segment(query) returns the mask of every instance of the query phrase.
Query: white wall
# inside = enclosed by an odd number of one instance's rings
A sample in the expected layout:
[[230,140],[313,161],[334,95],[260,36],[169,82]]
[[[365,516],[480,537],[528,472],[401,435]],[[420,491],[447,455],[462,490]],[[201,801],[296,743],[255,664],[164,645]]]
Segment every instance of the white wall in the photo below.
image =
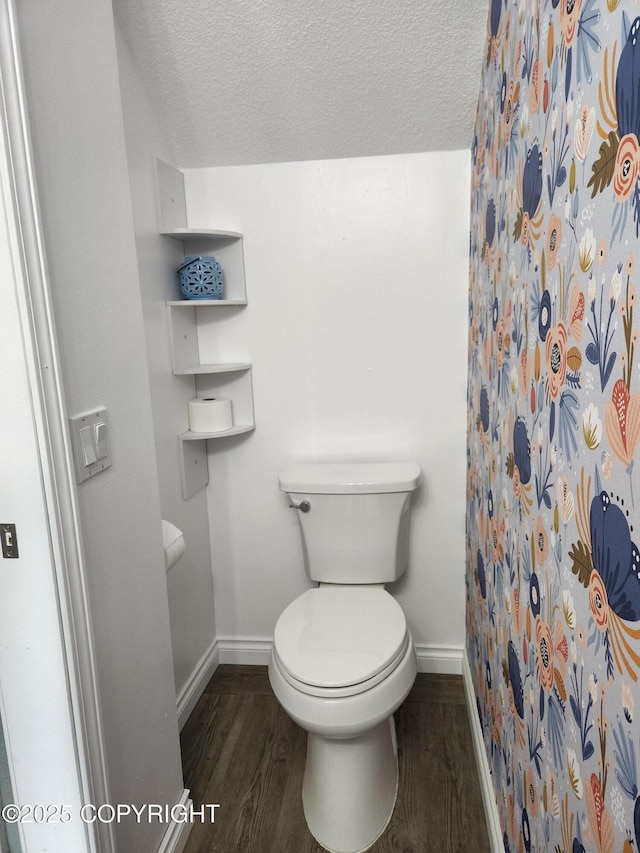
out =
[[216,639],[206,491],[202,491],[185,502],[182,495],[177,436],[187,428],[187,401],[195,395],[193,377],[173,376],[167,325],[166,300],[181,298],[176,271],[185,258],[177,241],[160,236],[156,201],[154,161],[157,157],[173,163],[172,153],[165,143],[131,53],[120,33],[116,29],[122,101],[126,138],[145,337],[148,360],[154,432],[162,514],[184,532],[186,547],[185,555],[168,573],[167,580],[175,681],[178,695],[189,688],[190,679],[200,660]]
[[[36,168],[68,413],[72,415],[103,404],[109,412],[112,468],[77,487],[91,606],[112,803],[176,803],[183,793],[171,652],[168,609],[160,530],[160,509],[149,388],[118,81],[111,4],[106,0],[71,0],[55,4],[20,0],[17,7]],[[118,850],[144,853],[157,849],[167,825],[130,820],[114,825]]]
[[286,462],[305,459],[415,459],[424,471],[424,484],[414,504],[411,568],[394,589],[407,614],[417,644],[460,648],[464,641],[464,544],[469,152],[459,152],[186,170],[189,226],[235,229],[244,233],[248,307],[210,326],[202,360],[252,360],[257,429],[250,436],[210,443],[209,501],[217,628],[221,639],[271,638],[276,619],[287,603],[310,584],[304,574],[297,520],[277,486],[277,473]]

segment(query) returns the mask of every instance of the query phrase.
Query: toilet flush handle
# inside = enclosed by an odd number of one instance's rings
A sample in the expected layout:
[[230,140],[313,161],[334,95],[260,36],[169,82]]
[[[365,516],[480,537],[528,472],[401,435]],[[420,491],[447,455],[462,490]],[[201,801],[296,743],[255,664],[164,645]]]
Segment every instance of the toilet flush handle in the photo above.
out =
[[311,507],[310,502],[306,500],[304,500],[300,502],[291,501],[293,502],[289,504],[290,509],[291,508],[297,509],[304,513],[309,512]]

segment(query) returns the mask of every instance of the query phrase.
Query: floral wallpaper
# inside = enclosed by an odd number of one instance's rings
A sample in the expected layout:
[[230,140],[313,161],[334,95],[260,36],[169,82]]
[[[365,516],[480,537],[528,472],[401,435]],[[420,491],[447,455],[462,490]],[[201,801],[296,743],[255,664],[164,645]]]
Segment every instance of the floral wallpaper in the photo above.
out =
[[469,330],[467,580],[467,645],[506,851],[627,853],[640,850],[640,550],[640,363],[637,295],[640,281],[640,3],[622,0],[490,0],[487,39],[472,155]]

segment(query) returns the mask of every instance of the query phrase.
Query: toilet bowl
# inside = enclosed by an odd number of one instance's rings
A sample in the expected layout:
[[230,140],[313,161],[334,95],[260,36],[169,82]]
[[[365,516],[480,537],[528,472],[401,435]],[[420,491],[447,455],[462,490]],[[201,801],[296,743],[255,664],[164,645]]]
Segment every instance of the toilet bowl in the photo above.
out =
[[304,813],[311,834],[330,853],[359,853],[368,849],[383,832],[393,813],[398,787],[398,757],[393,715],[411,690],[417,671],[415,650],[402,608],[383,586],[401,575],[407,565],[408,500],[420,482],[420,469],[413,463],[333,464],[294,465],[280,474],[280,488],[288,494],[300,521],[305,561],[310,578],[320,583],[287,606],[276,623],[268,674],[275,695],[288,715],[307,732],[307,752],[302,791]]
[[275,694],[285,711],[307,732],[307,754],[302,793],[304,813],[311,833],[324,848],[335,853],[354,853],[368,849],[383,832],[394,810],[398,781],[398,765],[393,715],[412,687],[417,672],[415,651],[401,607],[382,586],[330,586],[309,590],[285,609],[277,624],[268,674]]

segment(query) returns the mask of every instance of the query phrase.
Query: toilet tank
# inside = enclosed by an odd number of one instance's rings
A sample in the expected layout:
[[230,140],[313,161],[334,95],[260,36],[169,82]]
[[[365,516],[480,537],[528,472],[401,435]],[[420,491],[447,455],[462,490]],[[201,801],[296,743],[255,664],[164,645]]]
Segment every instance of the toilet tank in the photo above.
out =
[[289,495],[293,504],[309,503],[309,511],[296,510],[300,524],[306,568],[311,579],[320,583],[354,584],[386,583],[396,580],[406,569],[408,560],[410,496],[420,483],[421,473],[417,463],[312,463],[292,465],[284,469],[279,476],[280,489]]

